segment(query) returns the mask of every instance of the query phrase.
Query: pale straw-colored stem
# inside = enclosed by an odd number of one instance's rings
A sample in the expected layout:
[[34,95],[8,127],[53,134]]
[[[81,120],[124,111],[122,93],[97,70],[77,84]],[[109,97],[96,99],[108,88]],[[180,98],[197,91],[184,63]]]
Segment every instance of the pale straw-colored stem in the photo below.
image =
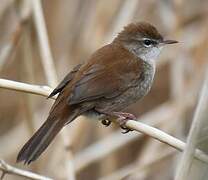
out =
[[35,23],[35,28],[36,26],[39,41],[40,51],[41,52],[40,54],[42,59],[41,63],[42,62],[45,74],[48,82],[50,86],[55,87],[57,84],[57,79],[56,72],[53,59],[52,54],[50,49],[49,40],[46,27],[43,13],[42,8],[41,0],[33,0],[32,3],[34,19]]
[[179,164],[177,173],[176,174],[175,180],[187,180],[188,178],[189,173],[191,165],[193,161],[197,146],[198,139],[203,122],[205,120],[204,115],[205,114],[207,114],[208,96],[208,69],[207,69],[205,78],[198,103],[194,114],[193,121],[189,134],[186,147],[185,146],[185,150]]
[[52,180],[52,179],[38,174],[28,171],[17,168],[10,165],[5,162],[6,161],[0,160],[0,169],[2,172],[2,174],[0,178],[0,179],[4,180],[2,179],[4,178],[6,174],[11,174],[26,178],[34,180]]
[[[136,131],[147,135],[164,143],[175,148],[176,149],[180,151],[183,151],[185,148],[185,143],[182,141],[160,130],[156,128],[152,127],[148,125],[137,121],[132,120],[128,120],[125,126]],[[12,89],[20,91],[27,92],[35,94],[39,94],[37,93],[38,86],[34,85],[27,85],[26,83],[13,82],[13,81],[8,80],[0,79],[0,87],[2,87],[8,89]],[[208,156],[204,153],[201,151],[197,149],[194,155],[195,157],[203,162],[208,163]],[[41,94],[40,92],[42,92],[42,88],[43,87],[39,86],[39,93],[41,95],[45,95],[50,93],[49,90],[47,94],[46,90]],[[35,90],[35,92],[34,93],[32,89],[30,89],[34,86]],[[4,82],[6,81],[7,83]],[[12,83],[12,87],[11,85]]]

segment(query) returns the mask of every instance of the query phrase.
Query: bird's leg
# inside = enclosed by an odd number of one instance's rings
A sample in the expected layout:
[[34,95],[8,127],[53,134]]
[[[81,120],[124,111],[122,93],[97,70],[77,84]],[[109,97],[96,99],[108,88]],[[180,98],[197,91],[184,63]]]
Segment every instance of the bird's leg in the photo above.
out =
[[116,119],[120,126],[124,131],[121,133],[125,134],[131,131],[133,131],[133,130],[126,127],[126,125],[125,125],[128,120],[136,120],[136,118],[133,114],[122,112],[113,112],[113,114],[119,118]]
[[136,120],[136,118],[133,114],[122,112],[106,112],[100,111],[98,112],[104,115],[100,117],[102,117],[101,120],[102,124],[106,126],[109,126],[111,124],[111,120],[109,119],[116,118],[116,120],[122,129],[126,130],[122,132],[123,134],[127,133],[131,131],[133,131],[133,130],[126,127],[125,125],[128,120]]

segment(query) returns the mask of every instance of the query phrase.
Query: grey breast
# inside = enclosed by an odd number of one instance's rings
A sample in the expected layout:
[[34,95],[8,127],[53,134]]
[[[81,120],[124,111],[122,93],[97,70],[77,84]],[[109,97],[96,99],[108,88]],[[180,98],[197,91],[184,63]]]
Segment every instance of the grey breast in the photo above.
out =
[[119,96],[116,97],[112,99],[104,99],[99,102],[96,109],[102,109],[102,111],[119,111],[134,103],[146,95],[149,91],[152,85],[153,80],[154,76],[154,71],[155,73],[154,67],[146,62],[143,63],[144,69],[143,67],[144,70],[139,78],[135,84],[135,86],[131,87],[126,91]]

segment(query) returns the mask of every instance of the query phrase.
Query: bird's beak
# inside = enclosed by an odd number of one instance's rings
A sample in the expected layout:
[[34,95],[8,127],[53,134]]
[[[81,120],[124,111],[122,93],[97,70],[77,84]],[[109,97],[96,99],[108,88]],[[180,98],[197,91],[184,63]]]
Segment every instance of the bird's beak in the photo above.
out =
[[174,44],[179,42],[175,40],[164,40],[160,43],[163,44],[165,45],[166,44]]

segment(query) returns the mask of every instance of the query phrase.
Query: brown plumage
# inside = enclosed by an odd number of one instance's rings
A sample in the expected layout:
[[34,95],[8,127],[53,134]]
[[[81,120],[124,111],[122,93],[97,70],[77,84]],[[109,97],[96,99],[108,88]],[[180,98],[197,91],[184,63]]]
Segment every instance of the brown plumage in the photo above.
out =
[[[160,33],[159,33],[155,27],[148,23],[144,22],[139,22],[141,23],[132,23],[124,27],[123,31],[120,32],[115,40],[119,39],[129,39],[137,37],[138,39],[139,37],[142,38],[147,37],[153,39],[160,40],[164,39],[163,38]],[[139,32],[141,33],[138,33]]]
[[[120,111],[129,105],[135,102],[146,94],[149,90],[151,86],[154,74],[154,67],[150,64],[142,60],[135,52],[128,48],[130,42],[132,37],[136,38],[141,37],[153,38],[154,41],[162,40],[162,36],[157,31],[154,27],[146,23],[139,23],[135,24],[131,24],[124,29],[112,43],[101,48],[94,53],[85,64],[79,65],[74,68],[54,90],[48,97],[51,97],[58,93],[59,94],[51,109],[48,117],[44,124],[40,128],[30,139],[24,146],[19,153],[16,162],[23,161],[27,164],[37,159],[47,147],[62,128],[67,124],[74,120],[79,115],[91,112],[91,113],[111,115],[114,112]],[[135,45],[135,38],[131,43],[137,48],[144,48],[139,39],[138,43]]]

